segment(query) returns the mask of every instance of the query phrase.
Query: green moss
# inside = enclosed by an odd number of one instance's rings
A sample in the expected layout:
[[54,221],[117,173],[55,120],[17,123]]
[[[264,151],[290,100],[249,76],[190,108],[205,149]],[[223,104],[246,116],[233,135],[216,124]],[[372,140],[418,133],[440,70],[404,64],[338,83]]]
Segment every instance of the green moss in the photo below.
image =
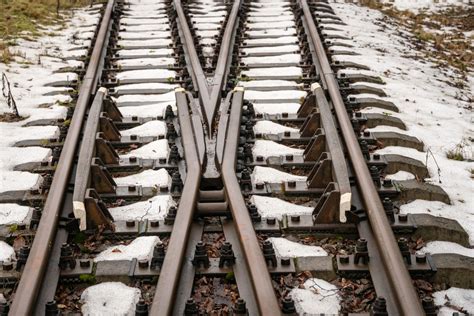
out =
[[96,283],[96,279],[95,275],[85,274],[81,274],[79,277],[80,281],[85,283],[94,284]]
[[18,226],[17,224],[13,224],[9,226],[9,229],[10,233],[13,233],[17,231],[18,230]]

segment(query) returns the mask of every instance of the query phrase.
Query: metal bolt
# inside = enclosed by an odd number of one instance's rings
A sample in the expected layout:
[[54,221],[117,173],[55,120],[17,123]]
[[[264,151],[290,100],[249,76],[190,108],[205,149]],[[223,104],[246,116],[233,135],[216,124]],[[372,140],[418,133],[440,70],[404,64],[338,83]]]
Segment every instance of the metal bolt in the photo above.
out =
[[407,222],[408,220],[408,215],[406,214],[400,214],[402,213],[398,214],[398,218],[400,222]]
[[376,316],[384,316],[388,315],[386,304],[386,300],[384,297],[378,296],[372,306],[372,311],[371,315]]
[[86,268],[90,267],[91,263],[89,260],[80,260],[79,262],[79,266],[82,268]]
[[267,219],[266,217],[266,223],[269,225],[275,225],[276,223],[276,219],[272,217],[268,217]]
[[136,316],[147,316],[149,315],[148,306],[145,302],[144,300],[140,299],[138,303],[136,304],[135,315]]
[[349,256],[345,254],[341,254],[340,256],[339,254],[339,260],[341,264],[348,264],[349,262]]
[[416,262],[419,263],[426,263],[427,257],[426,259],[426,254],[417,252],[415,255],[416,259]]
[[282,258],[280,259],[281,265],[285,266],[289,266],[291,263],[291,259],[289,258]]
[[283,299],[282,300],[282,313],[285,314],[292,314],[296,313],[295,305],[293,300],[291,297],[287,297]]
[[5,271],[9,271],[13,269],[13,263],[9,261],[4,261],[2,264],[2,269]]
[[291,215],[290,220],[291,218],[291,222],[300,222],[300,216],[298,215]]
[[146,259],[142,259],[138,261],[138,264],[139,268],[143,269],[148,268],[149,264],[149,261]]

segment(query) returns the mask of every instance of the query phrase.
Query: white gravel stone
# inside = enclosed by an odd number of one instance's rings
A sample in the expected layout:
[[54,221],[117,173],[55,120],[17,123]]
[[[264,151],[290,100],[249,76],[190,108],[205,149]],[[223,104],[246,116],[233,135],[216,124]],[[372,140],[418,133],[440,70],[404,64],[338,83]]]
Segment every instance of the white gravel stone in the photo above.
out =
[[91,286],[85,289],[81,296],[81,301],[85,303],[81,307],[82,314],[86,316],[112,315],[121,316],[134,316],[136,305],[140,298],[140,290],[136,288],[126,286],[126,285],[120,282],[106,282]]

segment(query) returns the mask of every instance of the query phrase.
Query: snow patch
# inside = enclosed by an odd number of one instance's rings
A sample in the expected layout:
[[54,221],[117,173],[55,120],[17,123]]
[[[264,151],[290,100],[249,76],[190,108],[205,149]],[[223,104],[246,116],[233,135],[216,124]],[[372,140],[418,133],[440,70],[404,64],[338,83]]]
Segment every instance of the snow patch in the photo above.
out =
[[256,183],[262,182],[267,183],[280,183],[290,181],[306,181],[308,177],[304,176],[300,176],[294,175],[284,172],[278,170],[273,168],[267,167],[256,166],[252,174],[253,182]]
[[82,306],[81,311],[83,315],[115,315],[134,316],[136,305],[140,298],[140,290],[136,288],[126,286],[126,285],[120,282],[105,282],[86,288],[82,294],[81,299],[84,303]]
[[135,259],[140,260],[151,260],[153,256],[153,251],[156,244],[161,243],[160,239],[156,236],[143,236],[135,239],[128,245],[122,245],[112,246],[107,249],[103,251],[95,258],[94,257],[94,262],[107,261],[131,260]]
[[273,245],[277,256],[283,258],[311,257],[323,256],[327,256],[328,254],[322,247],[316,246],[311,246],[299,244],[300,243],[290,241],[284,238],[275,238],[271,237],[273,238],[269,238]]
[[123,206],[109,208],[109,211],[115,221],[138,220],[160,220],[164,219],[168,211],[171,206],[175,206],[175,203],[170,195],[157,195],[145,201],[142,201]]
[[433,293],[434,301],[436,305],[441,307],[438,312],[438,316],[451,316],[455,312],[459,312],[459,311],[449,307],[450,305],[458,307],[463,309],[463,312],[467,315],[474,315],[474,290],[470,289],[464,289],[452,287],[450,289],[442,291],[438,291]]
[[5,242],[4,241],[0,241],[0,261],[4,262],[7,261],[11,261],[15,260],[15,253],[14,248]]
[[136,174],[129,175],[129,176],[114,178],[114,180],[117,185],[121,185],[125,186],[130,185],[140,185],[144,187],[158,187],[166,185],[170,185],[171,181],[171,177],[166,169],[162,168],[163,169],[156,170],[148,169]]
[[292,289],[289,295],[294,299],[296,311],[300,315],[338,315],[339,313],[341,300],[339,296],[337,287],[321,279],[312,278],[305,281],[303,289],[298,288]]
[[156,120],[152,120],[154,121],[149,121],[133,128],[121,131],[120,132],[122,136],[126,136],[135,135],[143,137],[150,136],[158,137],[160,135],[166,136],[167,127],[165,122]]
[[474,249],[464,247],[456,243],[444,241],[431,241],[433,242],[428,242],[426,246],[419,250],[420,253],[429,253],[433,255],[436,254],[457,254],[468,257],[474,258]]
[[157,140],[149,143],[137,149],[132,150],[127,154],[121,155],[120,158],[135,157],[145,159],[152,159],[167,158],[169,153],[168,139],[160,139],[162,140]]
[[33,210],[31,207],[18,205],[13,203],[0,203],[0,225],[23,224],[27,222]]
[[278,134],[286,132],[299,132],[299,129],[295,128],[288,127],[271,121],[265,121],[267,120],[263,121],[257,121],[255,125],[254,126],[254,132],[256,133],[260,133],[265,135],[272,134]]
[[292,155],[302,155],[304,151],[303,149],[293,148],[283,145],[273,141],[267,140],[256,140],[252,150],[254,157],[259,156],[266,158],[271,157],[279,157],[291,154]]
[[256,207],[260,215],[264,218],[272,217],[281,220],[284,215],[311,215],[314,209],[315,208],[293,204],[289,202],[277,198],[255,195],[250,199]]

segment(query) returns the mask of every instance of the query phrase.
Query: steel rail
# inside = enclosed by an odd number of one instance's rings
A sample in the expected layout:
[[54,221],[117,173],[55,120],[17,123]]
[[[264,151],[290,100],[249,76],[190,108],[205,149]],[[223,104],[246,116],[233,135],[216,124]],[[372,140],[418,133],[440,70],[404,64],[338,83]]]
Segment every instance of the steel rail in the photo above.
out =
[[231,111],[228,125],[226,141],[222,166],[222,177],[227,198],[232,214],[236,229],[244,254],[249,270],[252,283],[259,311],[261,315],[280,315],[281,311],[273,288],[269,272],[266,264],[251,220],[243,197],[240,188],[235,169],[237,160],[237,151],[239,143],[239,133],[241,118],[242,107],[234,105],[242,104],[243,98],[243,88],[236,88],[234,92]]
[[221,97],[223,85],[225,84],[227,76],[226,75],[229,69],[232,56],[232,43],[235,38],[235,34],[238,26],[237,19],[242,4],[242,0],[236,0],[233,4],[233,6],[228,18],[226,30],[225,29],[221,44],[215,72],[212,83],[213,85],[211,92],[209,103],[206,104],[205,111],[208,122],[212,123],[208,127],[209,136],[213,134],[211,133],[214,119],[216,112],[217,106],[219,103]]
[[306,0],[298,0],[309,29],[309,35],[313,42],[323,74],[328,86],[328,90],[336,115],[356,177],[358,186],[360,190],[372,231],[382,259],[383,267],[394,296],[396,312],[391,310],[391,314],[404,315],[424,315],[423,309],[397,244],[379,196],[369,172],[367,165],[350,121],[341,95],[336,77],[331,67],[312,15]]
[[311,85],[312,92],[316,99],[316,103],[319,110],[321,123],[327,136],[326,139],[327,146],[329,150],[333,167],[332,171],[339,188],[340,193],[339,216],[339,221],[344,223],[347,221],[346,214],[351,208],[351,188],[349,180],[349,175],[343,151],[343,147],[338,135],[337,129],[334,122],[330,107],[327,101],[322,88],[318,83]]
[[108,92],[105,88],[100,88],[96,94],[89,111],[87,120],[81,143],[77,165],[77,170],[81,170],[81,172],[76,172],[74,185],[73,198],[73,209],[75,218],[79,220],[79,229],[84,231],[87,227],[87,219],[86,207],[84,202],[87,190],[90,186],[91,178],[91,162],[95,154],[95,139],[100,126],[100,114],[102,111],[103,102]]
[[44,279],[52,246],[56,235],[61,211],[71,172],[73,168],[76,151],[80,138],[85,115],[88,109],[91,97],[94,90],[101,61],[104,53],[103,46],[107,37],[115,0],[109,0],[106,7],[87,70],[80,87],[78,98],[61,154],[43,210],[41,219],[25,266],[10,310],[10,315],[31,315],[42,283]]
[[[184,45],[185,45],[191,66],[191,70],[194,74],[194,78],[196,79],[195,85],[196,83],[199,93],[199,98],[203,107],[206,108],[205,105],[210,98],[210,93],[209,88],[207,84],[206,76],[205,76],[195,48],[193,38],[183,9],[181,0],[174,0],[173,4],[178,17],[178,22],[181,27],[183,38],[184,36]],[[211,125],[212,121],[206,120],[206,123],[209,127]]]
[[150,312],[150,315],[170,315],[175,307],[174,302],[175,298],[187,244],[185,241],[188,239],[191,225],[196,205],[201,177],[201,166],[188,107],[188,103],[184,89],[179,88],[175,90],[176,92],[176,100],[182,140],[187,170],[186,176],[179,206],[170,239],[165,258],[161,269],[159,278]]

